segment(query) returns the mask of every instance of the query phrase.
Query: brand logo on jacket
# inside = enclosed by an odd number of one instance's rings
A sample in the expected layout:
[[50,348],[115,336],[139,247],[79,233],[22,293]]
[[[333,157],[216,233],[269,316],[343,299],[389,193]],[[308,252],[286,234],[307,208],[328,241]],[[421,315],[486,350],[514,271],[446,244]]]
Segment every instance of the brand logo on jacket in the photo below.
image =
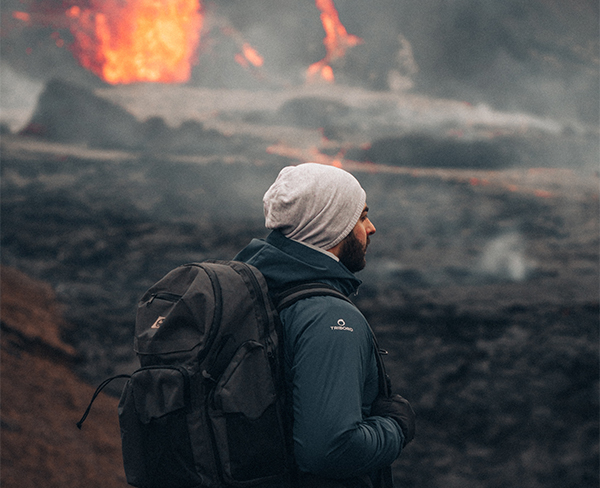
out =
[[166,317],[160,316],[158,318],[151,327],[151,329],[156,329],[160,328]]
[[332,330],[344,330],[348,331],[353,332],[353,328],[346,326],[345,321],[342,319],[338,319],[337,324],[337,325],[331,327]]

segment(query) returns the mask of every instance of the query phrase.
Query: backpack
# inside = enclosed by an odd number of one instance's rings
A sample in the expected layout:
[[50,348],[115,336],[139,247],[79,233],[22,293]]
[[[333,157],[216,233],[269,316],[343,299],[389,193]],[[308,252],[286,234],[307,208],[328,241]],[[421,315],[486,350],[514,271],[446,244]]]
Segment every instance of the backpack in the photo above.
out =
[[253,266],[237,261],[207,261],[180,266],[168,273],[142,296],[137,309],[134,345],[141,367],[130,375],[120,375],[107,379],[98,388],[78,425],[80,429],[95,398],[106,384],[117,378],[129,378],[122,392],[118,409],[125,472],[128,484],[141,488],[248,487],[260,485],[278,487],[290,487],[294,469],[292,450],[291,422],[286,405],[282,352],[279,343],[279,322],[278,311],[305,297],[317,295],[331,295],[350,301],[343,294],[324,284],[302,284],[277,297],[275,307],[262,274]]

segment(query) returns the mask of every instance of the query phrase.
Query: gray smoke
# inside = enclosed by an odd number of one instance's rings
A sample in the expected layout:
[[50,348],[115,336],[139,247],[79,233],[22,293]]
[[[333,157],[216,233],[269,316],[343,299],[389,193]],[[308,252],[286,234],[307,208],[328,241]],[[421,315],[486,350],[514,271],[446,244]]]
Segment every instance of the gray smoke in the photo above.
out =
[[485,247],[481,256],[478,267],[481,273],[512,281],[522,281],[526,279],[532,267],[532,264],[525,254],[525,243],[522,237],[516,232],[511,232],[497,237],[490,241]]
[[27,123],[34,111],[38,98],[44,87],[44,84],[38,80],[35,80],[14,70],[7,62],[0,62],[0,90],[1,122],[7,126],[11,131],[15,131],[21,128]]

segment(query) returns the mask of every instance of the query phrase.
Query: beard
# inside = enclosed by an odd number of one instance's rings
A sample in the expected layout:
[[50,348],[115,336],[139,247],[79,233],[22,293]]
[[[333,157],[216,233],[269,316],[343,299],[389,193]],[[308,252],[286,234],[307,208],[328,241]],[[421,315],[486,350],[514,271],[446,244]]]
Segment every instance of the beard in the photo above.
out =
[[362,245],[353,232],[352,232],[341,242],[343,243],[338,256],[340,261],[347,269],[353,273],[355,273],[363,269],[366,265],[366,253],[370,240],[368,236],[365,246]]

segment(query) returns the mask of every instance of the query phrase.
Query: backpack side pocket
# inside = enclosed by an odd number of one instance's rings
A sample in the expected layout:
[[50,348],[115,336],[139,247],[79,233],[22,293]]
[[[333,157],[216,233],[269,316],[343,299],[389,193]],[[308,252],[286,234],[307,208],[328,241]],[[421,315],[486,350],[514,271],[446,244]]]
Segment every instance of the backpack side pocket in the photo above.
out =
[[121,432],[124,465],[128,483],[141,488],[184,488],[198,486],[202,481],[201,476],[196,472],[187,419],[190,403],[190,383],[187,371],[183,368],[164,366],[142,368],[134,372],[123,391],[118,409]]
[[209,409],[215,440],[215,446],[219,457],[224,481],[233,486],[249,486],[262,482],[284,477],[287,473],[284,429],[269,361],[263,345],[255,341],[247,341],[240,346],[215,386]]

